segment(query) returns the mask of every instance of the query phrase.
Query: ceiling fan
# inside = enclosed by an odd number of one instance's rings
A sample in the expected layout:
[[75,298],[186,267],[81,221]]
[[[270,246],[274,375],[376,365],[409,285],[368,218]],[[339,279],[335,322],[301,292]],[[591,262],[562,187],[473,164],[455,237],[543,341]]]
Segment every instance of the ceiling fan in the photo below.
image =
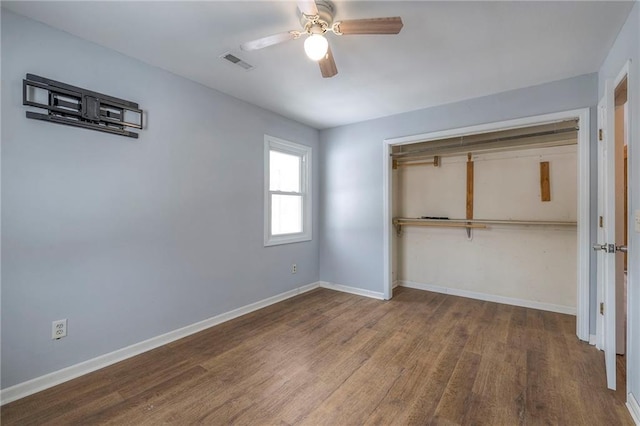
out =
[[327,40],[324,35],[328,30],[337,35],[382,34],[398,34],[403,26],[401,17],[391,17],[334,21],[335,6],[329,0],[298,0],[297,3],[301,16],[300,20],[303,30],[293,30],[272,35],[244,43],[239,47],[244,51],[253,51],[290,40],[297,39],[304,35],[307,37],[304,44],[305,52],[309,58],[319,63],[321,73],[324,78],[334,77],[337,73],[337,68]]

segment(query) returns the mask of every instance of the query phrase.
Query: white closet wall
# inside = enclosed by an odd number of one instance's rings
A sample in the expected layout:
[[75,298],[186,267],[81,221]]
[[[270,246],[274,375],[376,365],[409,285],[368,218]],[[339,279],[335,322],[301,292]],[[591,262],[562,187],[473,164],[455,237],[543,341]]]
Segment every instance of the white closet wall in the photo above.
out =
[[[577,270],[576,227],[506,225],[488,225],[488,229],[473,229],[470,241],[464,228],[442,228],[403,226],[401,235],[397,240],[397,275],[401,284],[435,286],[556,306],[566,312],[575,311]],[[576,145],[559,147],[474,155],[474,219],[577,221],[577,172]],[[466,155],[443,158],[440,168],[427,165],[400,168],[395,173],[399,197],[394,213],[402,217],[433,216],[464,220],[466,209]],[[551,201],[541,202],[540,165],[541,161],[549,161],[550,167]]]

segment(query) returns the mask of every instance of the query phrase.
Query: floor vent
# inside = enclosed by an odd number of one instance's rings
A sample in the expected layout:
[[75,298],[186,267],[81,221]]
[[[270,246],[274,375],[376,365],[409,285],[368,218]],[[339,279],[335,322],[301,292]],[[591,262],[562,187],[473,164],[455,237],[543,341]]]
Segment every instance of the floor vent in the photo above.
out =
[[254,68],[254,66],[246,62],[241,59],[230,53],[227,53],[223,55],[222,54],[221,58],[230,62],[248,71]]

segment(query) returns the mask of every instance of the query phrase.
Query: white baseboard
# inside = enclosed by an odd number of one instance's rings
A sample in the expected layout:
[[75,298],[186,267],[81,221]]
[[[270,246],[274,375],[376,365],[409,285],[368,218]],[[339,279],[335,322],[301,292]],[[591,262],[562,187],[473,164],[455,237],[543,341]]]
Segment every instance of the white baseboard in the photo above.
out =
[[596,345],[596,335],[594,334],[590,334],[589,337],[589,344],[592,345]]
[[381,292],[376,292],[369,290],[353,287],[332,283],[324,281],[320,281],[319,284],[320,287],[343,292],[349,293],[381,300],[384,300],[384,294]]
[[262,300],[207,319],[126,347],[39,377],[30,380],[4,389],[0,390],[0,406],[54,386],[116,363],[206,329],[219,324],[317,288],[321,286],[321,282],[316,282]]
[[626,405],[636,425],[640,426],[640,405],[631,392],[627,396],[627,401]]
[[400,286],[429,291],[480,300],[531,308],[536,309],[566,314],[572,315],[576,315],[576,308],[567,306],[527,300],[507,297],[477,292],[465,290],[450,288],[427,284],[401,280],[399,282]]

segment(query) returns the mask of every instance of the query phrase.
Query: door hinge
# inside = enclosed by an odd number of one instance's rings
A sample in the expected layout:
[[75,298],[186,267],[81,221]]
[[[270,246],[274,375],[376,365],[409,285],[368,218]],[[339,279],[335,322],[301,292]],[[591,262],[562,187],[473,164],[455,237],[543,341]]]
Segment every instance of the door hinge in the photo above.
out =
[[599,227],[602,228],[603,226],[603,216],[599,216]]
[[600,314],[603,315],[604,315],[604,304],[602,301],[600,304]]
[[603,139],[603,129],[599,129],[598,135],[599,141],[602,141]]

